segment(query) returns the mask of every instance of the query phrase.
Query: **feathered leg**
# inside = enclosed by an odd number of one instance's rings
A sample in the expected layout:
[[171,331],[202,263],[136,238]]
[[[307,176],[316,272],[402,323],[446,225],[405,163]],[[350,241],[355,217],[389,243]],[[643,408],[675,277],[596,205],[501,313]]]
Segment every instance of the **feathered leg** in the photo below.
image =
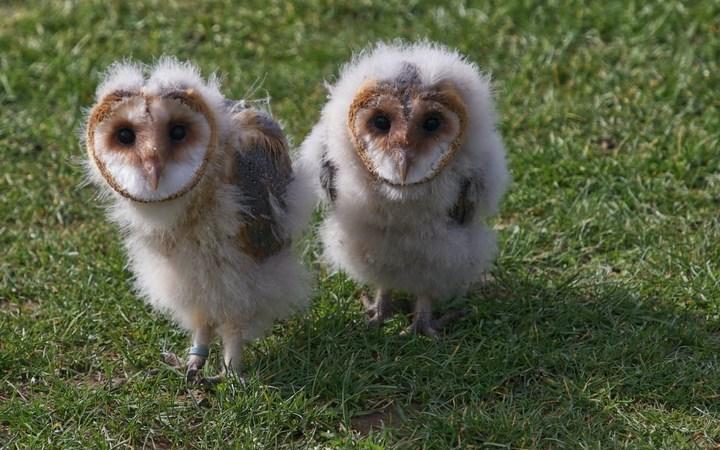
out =
[[223,348],[223,352],[224,356],[223,361],[223,369],[222,374],[225,375],[229,373],[233,374],[240,378],[242,366],[242,352],[244,347],[245,341],[241,332],[238,328],[228,326],[222,330]]
[[186,380],[190,382],[195,381],[198,373],[204,365],[209,355],[209,345],[212,339],[213,333],[212,328],[206,324],[195,330],[193,335],[192,346],[188,353],[186,373]]
[[405,330],[403,334],[418,333],[434,338],[438,337],[437,323],[432,318],[432,301],[430,297],[426,296],[418,296],[416,300],[414,315],[412,324]]
[[209,355],[209,345],[213,336],[213,330],[210,325],[206,324],[198,327],[193,334],[192,345],[188,352],[188,357],[185,363],[173,353],[169,352],[163,353],[163,358],[166,363],[178,369],[186,368],[186,381],[191,382],[197,381],[197,375],[204,365]]
[[393,314],[393,309],[391,303],[391,295],[389,290],[379,288],[376,292],[375,300],[372,302],[364,291],[360,298],[360,299],[364,306],[367,317],[367,323],[371,326],[382,326],[386,320],[390,318]]
[[[235,374],[242,381],[240,376],[242,351],[245,342],[240,331],[236,327],[230,326],[223,326],[220,332],[223,342],[223,366],[221,372],[217,375],[209,377],[204,377],[196,378],[196,374],[204,364],[207,357],[191,353],[188,363],[187,374],[188,381],[193,381],[204,384],[213,385],[222,381],[227,377],[228,373]],[[201,338],[200,333],[196,333],[191,350],[201,347]],[[166,361],[168,361],[168,355],[175,356],[171,354],[166,354]],[[191,371],[194,367],[195,369],[191,376]]]

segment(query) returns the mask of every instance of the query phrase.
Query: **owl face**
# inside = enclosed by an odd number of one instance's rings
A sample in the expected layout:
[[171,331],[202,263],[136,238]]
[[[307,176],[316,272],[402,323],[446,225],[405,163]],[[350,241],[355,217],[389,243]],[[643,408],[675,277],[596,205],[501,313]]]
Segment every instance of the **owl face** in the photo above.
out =
[[431,179],[441,172],[461,145],[465,134],[467,119],[467,109],[455,85],[449,79],[428,85],[422,83],[417,66],[405,62],[399,75],[389,80],[368,80],[360,87],[351,104],[348,117],[348,128],[356,151],[368,171],[387,184],[404,186],[422,183]]
[[208,161],[217,144],[217,129],[214,115],[198,91],[179,83],[153,83],[152,78],[147,85],[110,89],[97,103],[90,114],[86,136],[88,152],[99,172],[110,187],[123,196],[132,200],[145,203],[170,200],[181,196],[189,191],[198,183],[206,169]]

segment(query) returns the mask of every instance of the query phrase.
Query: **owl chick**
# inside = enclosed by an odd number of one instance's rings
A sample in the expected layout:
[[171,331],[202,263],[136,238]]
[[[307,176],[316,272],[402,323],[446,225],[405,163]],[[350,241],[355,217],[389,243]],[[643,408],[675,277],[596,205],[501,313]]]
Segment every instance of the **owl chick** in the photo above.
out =
[[453,313],[433,321],[432,305],[462,293],[490,267],[496,252],[496,236],[483,221],[496,212],[509,180],[502,140],[498,132],[489,79],[457,52],[432,43],[411,44],[381,44],[359,55],[342,69],[338,81],[329,88],[329,100],[322,110],[321,118],[301,147],[301,166],[306,175],[315,180],[316,189],[328,206],[319,234],[323,244],[325,258],[333,268],[343,270],[356,281],[377,287],[374,301],[363,298],[371,323],[382,324],[391,314],[391,291],[401,291],[415,296],[414,319],[408,330],[435,337],[441,325],[458,314]]
[[305,306],[308,300],[308,277],[290,249],[291,236],[303,226],[304,197],[313,197],[294,176],[287,143],[281,128],[268,114],[222,97],[216,79],[204,80],[195,66],[165,57],[145,74],[142,66],[124,62],[111,66],[96,93],[96,103],[89,112],[85,135],[88,177],[108,200],[108,217],[121,228],[130,268],[133,272],[136,289],[152,306],[167,313],[193,334],[187,362],[187,379],[194,379],[208,357],[209,345],[215,334],[223,338],[224,370],[240,371],[242,345],[267,331],[274,319],[283,318]]

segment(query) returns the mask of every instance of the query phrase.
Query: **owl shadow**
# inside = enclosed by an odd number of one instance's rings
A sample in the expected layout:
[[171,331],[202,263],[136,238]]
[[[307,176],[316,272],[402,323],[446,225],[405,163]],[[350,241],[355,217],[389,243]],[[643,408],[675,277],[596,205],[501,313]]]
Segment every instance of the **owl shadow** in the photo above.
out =
[[[345,279],[334,285],[341,288],[321,295],[309,315],[287,323],[272,337],[256,345],[252,364],[254,375],[289,396],[301,391],[326,407],[334,408],[347,427],[362,431],[356,423],[370,412],[381,422],[403,430],[423,425],[419,421],[461,420],[468,407],[486,409],[486,422],[507,420],[508,415],[520,417],[532,410],[585,428],[587,421],[612,421],[612,409],[606,406],[618,402],[662,404],[664,408],[697,413],[697,408],[720,414],[716,396],[720,389],[720,374],[716,359],[720,346],[718,326],[698,314],[633,291],[621,284],[583,285],[576,280],[529,279],[508,273],[445,306],[469,308],[470,314],[450,327],[438,341],[421,336],[400,336],[400,332],[410,322],[403,316],[392,319],[383,329],[368,329],[358,299],[358,290]],[[444,410],[444,418],[438,418],[437,410]],[[503,410],[493,418],[494,407]]]

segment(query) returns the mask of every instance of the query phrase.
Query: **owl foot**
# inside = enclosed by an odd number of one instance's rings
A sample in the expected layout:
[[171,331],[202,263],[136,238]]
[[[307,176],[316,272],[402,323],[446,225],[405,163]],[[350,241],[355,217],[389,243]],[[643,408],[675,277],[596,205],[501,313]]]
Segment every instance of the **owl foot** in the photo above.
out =
[[394,312],[391,302],[390,292],[378,288],[374,302],[370,299],[367,294],[363,292],[360,297],[360,299],[364,307],[367,318],[366,321],[369,327],[381,327],[387,320],[393,316]]
[[406,328],[400,335],[421,334],[438,340],[440,330],[446,328],[463,317],[469,314],[470,310],[466,309],[460,309],[447,312],[437,320],[433,320],[427,315],[421,315],[416,318],[411,325]]
[[191,354],[188,358],[185,377],[188,383],[198,383],[202,382],[202,375],[198,379],[198,374],[206,362],[206,358],[195,354]]
[[403,331],[400,335],[421,334],[436,339],[438,338],[438,328],[437,323],[432,316],[432,301],[430,297],[424,295],[420,295],[416,297],[415,308],[413,315],[413,321],[410,326]]
[[245,387],[246,381],[244,377],[240,373],[233,369],[226,369],[221,370],[219,374],[209,377],[204,377],[201,382],[204,384],[212,386],[220,383],[227,380],[230,381],[235,380],[240,383],[241,386]]
[[207,386],[214,386],[223,382],[226,378],[224,371],[216,375],[204,377],[199,377],[194,380],[196,384]]
[[[178,356],[171,352],[164,352],[162,355],[164,362],[175,369],[186,371],[185,377],[187,383],[206,386],[214,386],[224,381],[230,377],[227,370],[222,370],[219,374],[205,377],[199,374],[207,359],[194,355],[190,355],[186,364]],[[232,377],[238,380],[244,387],[245,379],[233,372]]]
[[407,336],[413,334],[420,334],[435,339],[439,339],[439,334],[438,330],[437,321],[433,320],[414,320],[405,330],[401,332],[401,336]]
[[194,354],[189,355],[187,362],[183,362],[177,355],[171,352],[165,352],[161,354],[164,362],[175,369],[180,370],[185,369],[185,378],[188,383],[202,382],[202,377],[198,378],[198,374],[204,365],[207,358],[200,355]]

